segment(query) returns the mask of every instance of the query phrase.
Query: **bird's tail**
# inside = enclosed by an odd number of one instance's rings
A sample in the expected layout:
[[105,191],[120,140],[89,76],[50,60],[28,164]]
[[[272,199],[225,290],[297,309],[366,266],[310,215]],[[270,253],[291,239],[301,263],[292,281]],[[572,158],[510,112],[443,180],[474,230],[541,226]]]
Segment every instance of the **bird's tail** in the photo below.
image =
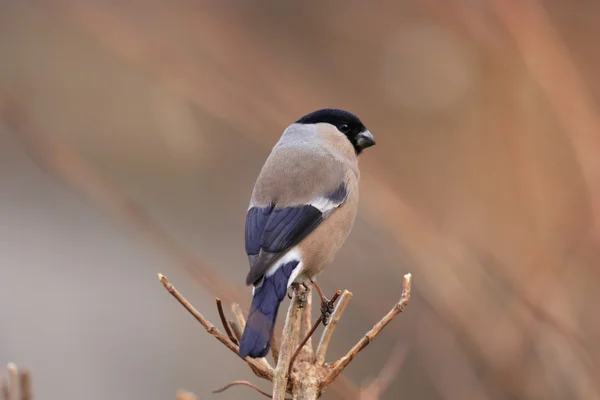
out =
[[286,296],[288,286],[288,282],[293,270],[299,265],[298,261],[292,261],[282,265],[271,276],[265,276],[260,286],[255,287],[253,298],[243,334],[240,343],[239,354],[243,357],[249,356],[253,358],[258,358],[266,356],[270,349],[271,341],[276,320],[280,304]]

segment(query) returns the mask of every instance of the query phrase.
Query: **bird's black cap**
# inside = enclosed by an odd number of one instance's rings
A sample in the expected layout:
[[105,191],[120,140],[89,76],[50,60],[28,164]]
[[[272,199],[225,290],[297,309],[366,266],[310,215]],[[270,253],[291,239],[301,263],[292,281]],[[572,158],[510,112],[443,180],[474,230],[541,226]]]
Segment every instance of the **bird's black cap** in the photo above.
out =
[[372,135],[358,117],[352,113],[344,110],[336,109],[321,109],[308,114],[296,121],[296,123],[303,124],[307,124],[328,123],[335,126],[341,132],[345,135],[352,144],[357,155],[363,150],[368,147],[375,145],[375,141]]

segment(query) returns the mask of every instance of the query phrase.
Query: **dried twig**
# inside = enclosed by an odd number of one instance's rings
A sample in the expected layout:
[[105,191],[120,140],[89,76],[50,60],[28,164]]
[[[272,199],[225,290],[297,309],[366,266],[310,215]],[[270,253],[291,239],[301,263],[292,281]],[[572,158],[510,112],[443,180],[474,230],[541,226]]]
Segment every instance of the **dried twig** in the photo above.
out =
[[[239,347],[223,334],[198,311],[169,283],[167,278],[163,274],[158,274],[159,279],[165,288],[183,307],[191,313],[194,317],[205,329],[209,333],[237,355],[239,356]],[[255,373],[260,377],[266,379],[272,379],[274,375],[273,369],[255,359],[247,357],[244,360],[250,365]]]
[[0,382],[0,396],[2,396],[2,400],[9,400],[9,396],[10,396],[9,392],[9,388],[7,383],[5,379],[3,378]]
[[[308,289],[306,295],[306,303],[304,307],[303,314],[303,331],[306,336],[305,340],[301,346],[305,344],[307,349],[312,352],[313,348],[311,336],[307,334],[311,331],[312,319],[312,302],[313,292],[311,287],[307,285]],[[293,358],[292,363],[293,365]]]
[[214,393],[221,393],[234,386],[247,386],[253,389],[264,396],[269,398],[273,397],[268,393],[262,390],[252,383],[248,381],[245,381],[239,380],[230,383],[222,388],[211,391]]
[[216,303],[218,311],[222,324],[227,335],[232,342],[239,346],[239,343],[232,333],[228,322],[225,316],[221,300],[218,298],[216,298]]
[[359,353],[363,349],[375,338],[388,323],[404,310],[410,299],[411,287],[411,274],[409,273],[404,276],[402,287],[403,287],[401,298],[387,314],[368,332],[364,336],[346,355],[336,362],[323,383],[325,387],[331,383]]
[[[239,304],[233,303],[231,306],[231,310],[235,317],[239,326],[240,330],[240,341],[246,324],[246,320]],[[256,361],[262,364],[267,368],[272,369],[272,368],[264,356],[263,358],[257,358]]]
[[[239,326],[241,332],[243,332],[246,322],[246,320],[239,304],[233,303],[231,306],[231,310],[235,317]],[[271,345],[271,351],[274,361],[276,367],[278,361],[279,355],[279,342],[278,342],[275,334],[273,334]],[[266,359],[262,358],[266,361],[267,363]],[[241,334],[240,339],[241,341]]]
[[246,324],[246,320],[239,304],[237,303],[232,303],[231,308],[231,310],[236,320],[239,327],[243,332],[244,329]]
[[239,342],[241,341],[242,334],[242,331],[237,322],[235,321],[229,320],[229,323],[233,332],[233,333],[237,340],[239,346]]
[[9,400],[19,400],[19,383],[18,370],[17,366],[13,363],[8,363],[7,367],[9,375]]
[[326,353],[334,331],[341,317],[352,297],[352,293],[346,290],[345,290],[341,296],[340,300],[337,305],[332,314],[329,323],[325,328],[322,334],[317,348],[315,360],[317,365],[323,365],[325,361]]
[[[295,360],[301,351],[303,347],[310,339],[319,325],[323,322],[323,315],[321,314],[317,319],[309,331],[305,334],[305,338],[303,340],[299,345],[296,350],[291,359],[288,373],[291,375],[292,368]],[[340,295],[341,291],[339,289],[331,299],[328,304],[329,307],[334,307],[335,303]]]
[[275,370],[275,375],[273,381],[273,400],[284,400],[288,388],[289,368],[290,362],[295,350],[301,326],[302,310],[299,305],[297,290],[294,290],[294,294],[290,303],[283,331],[278,364]]
[[[322,313],[301,344],[296,347],[303,324],[303,311],[298,300],[298,291],[296,288],[289,307],[283,331],[277,366],[274,371],[265,358],[255,359],[248,357],[244,359],[258,377],[273,381],[273,400],[285,400],[286,393],[292,392],[295,400],[316,400],[365,346],[369,344],[386,325],[404,309],[410,298],[411,274],[406,274],[403,281],[403,289],[401,299],[387,315],[380,321],[341,359],[334,363],[331,368],[318,363],[316,357],[313,362],[304,360],[301,370],[293,379],[291,375],[292,365],[303,347],[321,322],[323,317]],[[239,356],[239,347],[235,342],[241,335],[246,322],[238,304],[234,303],[231,308],[238,322],[226,322],[221,301],[216,300],[218,310],[225,327],[231,326],[234,332],[229,332],[227,337],[199,313],[168,281],[166,277],[159,273],[159,279],[168,292],[182,304],[210,334]],[[340,296],[339,290],[327,304],[332,307],[341,296],[340,302],[334,310],[330,324],[326,329],[321,339],[318,351],[323,360],[336,325],[352,296],[347,290]],[[369,399],[377,397],[388,387],[401,363],[399,355],[386,364],[379,379],[370,386],[363,394]],[[251,387],[268,397],[272,397],[251,383],[244,381],[236,381],[213,393],[219,393],[235,385],[243,385]]]
[[24,369],[19,369],[14,363],[10,363],[7,365],[8,375],[8,383],[5,378],[0,381],[0,397],[4,400],[32,400],[31,376],[28,370]]
[[274,332],[273,334],[271,344],[271,351],[272,357],[274,361],[274,365],[277,366],[279,357],[280,351],[279,352],[280,346],[279,341],[276,334]]
[[20,396],[20,400],[31,400],[33,396],[32,397],[32,392],[31,375],[29,371],[25,369],[19,371],[19,378]]

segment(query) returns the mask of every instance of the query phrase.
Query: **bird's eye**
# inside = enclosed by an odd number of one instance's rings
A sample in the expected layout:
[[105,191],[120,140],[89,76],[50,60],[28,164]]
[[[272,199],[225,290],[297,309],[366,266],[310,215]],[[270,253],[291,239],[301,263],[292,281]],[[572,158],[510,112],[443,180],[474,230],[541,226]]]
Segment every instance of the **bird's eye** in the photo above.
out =
[[344,124],[340,125],[338,129],[343,133],[348,133],[350,129],[348,125],[347,124]]

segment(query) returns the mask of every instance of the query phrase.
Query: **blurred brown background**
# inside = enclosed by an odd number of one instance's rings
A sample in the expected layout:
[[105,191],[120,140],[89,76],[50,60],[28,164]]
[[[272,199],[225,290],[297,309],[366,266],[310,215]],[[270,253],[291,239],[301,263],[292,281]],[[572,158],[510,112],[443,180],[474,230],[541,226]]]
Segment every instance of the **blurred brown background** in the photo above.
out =
[[[160,287],[155,274],[162,271],[210,320],[218,321],[212,297],[249,302],[250,290],[242,284],[247,266],[243,248],[243,225],[249,194],[263,161],[285,127],[303,114],[324,107],[346,108],[361,116],[379,143],[362,156],[361,211],[352,234],[333,265],[319,279],[328,293],[343,287],[355,293],[333,342],[331,356],[339,357],[398,300],[402,274],[413,273],[413,296],[410,306],[346,369],[345,376],[357,386],[378,375],[395,343],[406,347],[407,355],[384,399],[599,399],[600,318],[597,263],[600,259],[600,123],[598,118],[600,51],[600,2],[589,1],[421,0],[381,3],[328,1],[281,2],[269,0],[243,1],[0,0],[0,102],[3,106],[0,144],[0,364],[13,361],[32,370],[38,399],[172,399],[180,387],[195,392],[199,398],[257,399],[261,396],[242,387],[214,396],[210,391],[235,379],[255,379],[247,367],[209,335]],[[353,398],[332,387],[324,399]]]

